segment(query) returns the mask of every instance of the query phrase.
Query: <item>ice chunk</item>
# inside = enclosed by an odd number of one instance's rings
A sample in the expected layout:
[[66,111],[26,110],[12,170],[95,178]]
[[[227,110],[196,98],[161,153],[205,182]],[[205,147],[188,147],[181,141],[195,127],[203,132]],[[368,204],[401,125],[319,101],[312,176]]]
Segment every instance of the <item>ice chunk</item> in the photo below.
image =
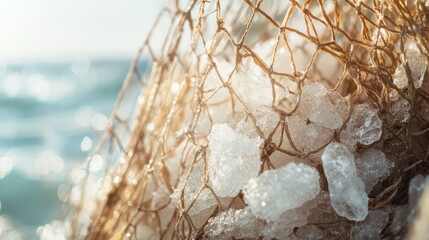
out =
[[[227,239],[231,238],[238,239],[256,239],[261,236],[268,238],[284,239],[292,233],[294,228],[304,226],[308,223],[307,218],[313,208],[316,207],[316,202],[312,201],[308,201],[300,207],[286,211],[275,221],[265,220],[261,219],[254,215],[249,206],[239,210],[231,209],[213,218],[209,219],[207,226],[205,228],[205,237],[208,239]],[[308,228],[304,227],[300,232],[300,236],[311,236],[312,232],[314,234],[313,228]]]
[[359,221],[365,219],[368,212],[368,197],[365,191],[365,186],[361,179],[357,175],[354,159],[352,154],[345,145],[333,142],[327,146],[322,155],[323,168],[327,179],[331,203],[333,207],[338,214],[351,220]]
[[246,118],[245,114],[244,114],[233,117],[229,125],[232,126],[236,126],[232,128],[234,129],[234,131],[240,134],[246,135],[247,136],[251,138],[255,138],[255,137],[259,136],[254,123],[250,118]]
[[[273,87],[270,79],[253,60],[248,58],[248,59],[243,60],[243,63],[239,65],[237,72],[232,76],[231,85],[246,107],[248,112],[252,114],[256,121],[256,124],[264,134],[265,138],[273,130],[279,121],[279,114],[273,110],[272,106],[273,104]],[[277,87],[276,89],[282,93],[286,91]]]
[[414,221],[416,215],[419,204],[420,199],[425,187],[429,186],[429,176],[425,178],[425,177],[421,175],[416,175],[410,182],[408,192],[408,204],[402,205],[395,210],[395,214],[392,223],[391,229],[392,233],[397,234],[404,228],[409,224]]
[[300,106],[300,110],[308,117],[310,121],[319,125],[326,128],[333,130],[339,129],[343,124],[347,116],[348,108],[347,101],[341,96],[333,92],[328,92],[324,86],[320,84],[315,84],[313,85],[306,85],[302,88],[302,92]]
[[245,135],[239,134],[226,124],[214,124],[208,138],[210,152],[207,163],[207,169],[209,178],[209,182],[218,196],[225,197],[230,196],[232,197],[237,195],[244,185],[248,182],[250,178],[257,176],[260,170],[261,161],[260,160],[260,150],[259,148],[263,141],[260,137],[250,138]]
[[251,111],[257,109],[261,106],[271,106],[273,98],[272,97],[272,88],[270,79],[263,73],[259,66],[254,63],[252,59],[245,59],[242,64],[239,65],[239,69],[232,77],[232,86],[241,99],[243,100],[247,107],[249,107]]
[[330,141],[333,135],[333,131],[326,128],[313,123],[308,123],[308,120],[297,114],[293,115],[288,117],[288,129],[291,136],[291,139],[296,147],[304,151],[310,151],[315,150],[321,147]]
[[380,234],[383,229],[386,225],[388,221],[389,215],[388,213],[381,210],[375,210],[373,211],[369,211],[368,215],[364,221],[356,223],[353,227],[351,231],[350,238],[352,240],[360,240],[373,239],[375,240],[380,239]]
[[264,222],[256,217],[251,211],[248,207],[241,209],[229,209],[228,211],[220,213],[218,216],[209,219],[208,223],[205,228],[205,237],[208,239],[227,239],[232,238],[236,239],[251,238],[255,238],[259,237],[262,230],[264,226]]
[[270,108],[272,107],[262,107],[257,110],[259,111],[254,112],[254,115],[256,119],[256,125],[261,129],[265,136],[266,138],[272,130],[276,127],[280,119],[278,113],[277,113]]
[[234,129],[237,133],[243,134],[250,137],[254,137],[259,136],[258,128],[263,132],[263,136],[267,138],[270,133],[274,130],[278,123],[280,119],[278,114],[270,108],[272,107],[265,107],[263,106],[253,113],[256,121],[248,117],[247,114],[242,112],[234,114],[229,122],[230,126],[235,126]]
[[408,66],[409,66],[411,71],[411,75],[414,85],[415,88],[419,88],[422,86],[427,67],[426,66],[425,56],[421,53],[416,44],[411,44],[406,51],[405,54]]
[[395,72],[392,77],[393,78],[393,82],[399,89],[403,89],[407,87],[408,85],[408,80],[407,78],[405,69],[403,65],[399,65],[396,69]]
[[347,131],[354,139],[362,144],[367,145],[371,144],[380,139],[382,132],[382,122],[378,115],[377,109],[373,108],[366,104],[358,104],[354,109],[347,124],[345,131]]
[[389,94],[389,114],[386,114],[385,117],[386,122],[391,125],[397,123],[402,123],[407,122],[410,117],[410,112],[411,106],[409,102],[401,96],[399,94],[396,90],[392,90]]
[[[233,209],[224,212],[213,218],[209,219],[207,226],[205,228],[205,237],[208,239],[227,239],[231,238],[238,239],[255,239],[261,236],[268,238],[284,239],[292,233],[294,228],[303,226],[307,224],[307,218],[311,211],[316,205],[314,201],[308,201],[298,208],[288,210],[284,213],[275,221],[265,221],[254,215],[249,207],[237,210]],[[311,234],[311,229],[305,230],[305,227],[300,233],[300,235]]]
[[280,215],[288,210],[299,207],[307,201],[312,199],[320,192],[319,179],[319,175],[315,168],[302,164],[289,163],[289,164],[282,168],[263,172],[260,176],[250,179],[248,183],[243,190],[244,194],[244,199],[254,214],[265,219],[274,221],[279,218]]
[[[209,219],[207,226],[205,228],[205,235],[206,239],[227,239],[231,238],[238,239],[256,239],[259,237],[263,236],[270,239],[274,238],[279,239],[283,239],[292,234],[294,228],[299,227],[303,227],[297,236],[303,237],[306,236],[314,236],[315,232],[320,234],[321,230],[317,231],[314,227],[306,227],[308,216],[313,208],[317,206],[314,201],[308,201],[300,207],[286,211],[275,221],[263,220],[254,215],[249,207],[245,207],[244,209],[229,209],[228,211],[220,213],[218,216]],[[291,238],[296,237],[292,235]]]
[[274,89],[275,91],[275,107],[278,109],[289,113],[293,111],[299,99],[298,92],[298,84],[295,82],[289,80],[289,79],[282,77],[273,77],[280,86],[275,85]]
[[262,231],[263,236],[270,239],[286,239],[286,237],[292,234],[294,228],[305,226],[308,222],[308,217],[313,209],[317,206],[317,202],[313,199],[304,203],[303,205],[297,208],[292,209],[288,210],[282,214],[280,216],[277,220],[273,221],[268,220],[266,225]]
[[248,108],[247,110],[256,118],[256,124],[266,136],[272,131],[279,121],[279,115],[272,109],[273,99],[273,90],[271,81],[267,75],[263,73],[259,66],[254,63],[251,59],[245,59],[241,65],[239,65],[239,69],[232,77],[232,81],[231,85],[234,89],[240,98]]
[[410,182],[408,194],[409,194],[409,204],[412,206],[417,206],[417,205],[425,187],[429,185],[429,176],[425,178],[423,175],[418,175],[414,177]]
[[184,201],[184,208],[188,209],[191,205],[195,198],[196,200],[191,207],[187,213],[192,216],[197,215],[212,208],[213,206],[217,204],[216,199],[208,188],[203,189],[199,196],[198,194],[203,185],[203,165],[202,161],[198,161],[194,166],[192,171],[189,176],[188,181],[186,181],[186,174],[182,176],[178,185],[178,188],[174,189],[174,191],[171,197],[173,201],[177,202],[178,206],[181,199],[181,189],[184,188],[184,193],[183,197]]
[[407,122],[410,117],[410,112],[411,106],[409,102],[403,98],[399,98],[397,99],[392,101],[390,107],[391,112],[390,113],[393,118],[398,122],[401,123]]
[[[427,69],[425,60],[425,56],[421,53],[416,44],[411,44],[405,52],[405,56],[408,65],[411,71],[411,77],[415,88],[420,88],[423,83],[425,74]],[[396,69],[394,75],[392,76],[394,84],[400,89],[405,89],[408,85],[408,80],[405,69],[404,65],[399,65]]]
[[384,153],[377,149],[371,148],[364,151],[361,156],[357,158],[356,165],[358,174],[363,181],[365,185],[365,189],[367,193],[370,193],[375,185],[380,181],[388,177],[391,171],[394,166],[394,162],[387,159]]
[[408,193],[409,197],[408,202],[409,207],[408,222],[412,222],[414,219],[416,215],[418,208],[420,199],[425,187],[429,186],[429,176],[425,177],[421,175],[416,175],[410,182]]
[[357,140],[353,137],[352,133],[349,132],[345,129],[340,132],[340,142],[348,147],[350,151],[355,151],[356,149]]

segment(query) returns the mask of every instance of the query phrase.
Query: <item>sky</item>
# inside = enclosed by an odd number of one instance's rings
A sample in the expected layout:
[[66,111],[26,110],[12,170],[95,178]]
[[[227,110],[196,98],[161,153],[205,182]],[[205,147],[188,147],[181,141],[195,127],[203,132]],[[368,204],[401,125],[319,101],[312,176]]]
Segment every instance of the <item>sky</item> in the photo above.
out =
[[166,0],[70,0],[0,0],[0,62],[4,64],[31,62],[51,62],[72,60],[79,57],[85,57],[93,59],[114,58],[124,58],[133,56],[142,43],[154,19],[164,5]]

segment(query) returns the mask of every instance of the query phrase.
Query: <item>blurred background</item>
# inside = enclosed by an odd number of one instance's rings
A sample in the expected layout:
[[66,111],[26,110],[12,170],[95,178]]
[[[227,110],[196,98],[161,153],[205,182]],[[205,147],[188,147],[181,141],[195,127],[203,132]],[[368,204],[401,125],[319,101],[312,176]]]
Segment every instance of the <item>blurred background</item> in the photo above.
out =
[[[61,206],[67,195],[70,180],[73,176],[72,168],[85,162],[87,155],[94,147],[100,134],[105,128],[115,100],[129,67],[132,58],[144,39],[157,14],[165,4],[165,0],[161,1],[127,0],[128,1],[102,0],[85,1],[81,0],[16,0],[12,1],[0,0],[0,202],[0,238],[15,239],[38,239],[37,228],[50,222],[59,215]],[[99,171],[102,167],[102,160],[90,167],[90,171]]]

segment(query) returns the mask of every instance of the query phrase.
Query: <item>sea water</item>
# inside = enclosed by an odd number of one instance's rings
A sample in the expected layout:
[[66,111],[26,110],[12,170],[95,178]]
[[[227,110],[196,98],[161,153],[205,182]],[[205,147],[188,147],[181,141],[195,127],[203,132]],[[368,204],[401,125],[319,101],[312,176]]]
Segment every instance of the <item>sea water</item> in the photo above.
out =
[[20,232],[22,239],[38,239],[36,228],[48,223],[62,214],[61,207],[69,188],[70,172],[73,167],[84,162],[87,156],[96,144],[97,139],[105,127],[114,103],[130,65],[130,60],[113,60],[93,61],[83,58],[71,62],[57,63],[24,64],[4,65],[0,66],[0,218],[7,220],[13,228]]

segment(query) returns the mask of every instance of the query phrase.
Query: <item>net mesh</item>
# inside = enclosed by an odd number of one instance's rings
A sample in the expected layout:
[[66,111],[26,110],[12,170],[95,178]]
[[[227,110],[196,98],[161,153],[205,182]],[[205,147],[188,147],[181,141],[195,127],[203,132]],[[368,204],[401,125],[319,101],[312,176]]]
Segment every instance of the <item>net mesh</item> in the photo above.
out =
[[[415,44],[422,53],[429,53],[428,26],[429,9],[423,1],[300,0],[282,1],[245,0],[241,1],[195,0],[185,3],[174,1],[161,12],[134,60],[120,92],[107,129],[92,156],[88,160],[85,176],[77,180],[73,191],[78,192],[72,199],[72,238],[99,239],[144,239],[139,233],[151,231],[152,237],[186,239],[202,237],[209,218],[236,205],[244,204],[242,193],[227,201],[215,194],[207,175],[207,157],[209,153],[207,138],[213,123],[228,122],[233,125],[244,119],[253,126],[254,132],[264,140],[261,152],[261,172],[281,165],[281,159],[296,159],[316,167],[323,176],[319,160],[321,151],[329,142],[340,140],[339,131],[333,131],[325,141],[309,147],[297,141],[288,126],[288,118],[295,115],[301,100],[302,86],[313,83],[318,83],[345,97],[349,106],[359,103],[366,103],[379,110],[383,123],[383,140],[378,141],[386,155],[394,156],[396,165],[391,175],[371,192],[369,207],[373,209],[406,202],[406,188],[410,177],[428,170],[424,161],[428,156],[428,85],[418,89],[413,86],[410,67],[404,56],[408,45]],[[250,67],[269,77],[270,103],[267,113],[255,111],[239,93],[240,84],[233,83],[236,75]],[[392,98],[393,91],[410,104],[410,120],[403,122],[391,121],[395,114]],[[391,79],[400,64],[404,66],[410,88],[399,89]],[[192,211],[199,199],[209,195],[217,202],[197,217]],[[103,174],[90,172],[94,155],[102,156],[104,163]],[[197,189],[190,195],[186,188],[196,170],[201,172]],[[272,127],[267,129],[257,122],[266,114]],[[256,84],[252,90],[256,95],[261,85]],[[322,189],[327,190],[326,182],[322,176]],[[367,146],[357,145],[357,152]],[[427,63],[429,55],[423,54]],[[316,223],[322,228],[326,223]]]

